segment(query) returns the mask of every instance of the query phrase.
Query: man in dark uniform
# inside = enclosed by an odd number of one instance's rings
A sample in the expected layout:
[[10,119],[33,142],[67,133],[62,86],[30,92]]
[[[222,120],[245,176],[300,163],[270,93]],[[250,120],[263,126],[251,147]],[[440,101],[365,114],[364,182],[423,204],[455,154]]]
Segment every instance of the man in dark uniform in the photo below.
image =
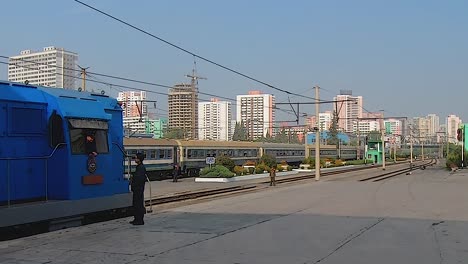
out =
[[86,136],[85,146],[85,150],[86,154],[90,155],[97,156],[97,149],[94,135],[90,133],[89,132]]
[[180,174],[180,167],[177,163],[174,167],[173,178],[173,182],[177,182],[178,180],[178,178]]
[[276,186],[276,168],[272,167],[270,170],[270,186]]
[[133,194],[133,200],[134,220],[129,223],[136,225],[144,225],[143,217],[145,212],[144,199],[144,193],[146,178],[146,169],[143,163],[144,157],[144,153],[137,153],[135,159],[137,166],[135,171],[132,176],[131,187]]

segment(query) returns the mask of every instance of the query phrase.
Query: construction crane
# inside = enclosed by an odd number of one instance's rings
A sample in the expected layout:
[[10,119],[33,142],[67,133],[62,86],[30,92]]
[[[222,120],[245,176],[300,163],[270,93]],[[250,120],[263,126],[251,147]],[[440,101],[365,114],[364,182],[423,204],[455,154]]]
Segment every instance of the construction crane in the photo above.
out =
[[198,116],[198,104],[197,106],[198,100],[198,80],[207,80],[207,78],[203,77],[197,75],[196,66],[196,62],[194,59],[194,66],[192,70],[192,74],[187,74],[186,76],[187,78],[191,78],[191,85],[192,99],[191,97],[192,103],[192,108],[193,110],[191,114],[192,124],[193,125],[192,130],[192,139],[196,139],[197,138]]

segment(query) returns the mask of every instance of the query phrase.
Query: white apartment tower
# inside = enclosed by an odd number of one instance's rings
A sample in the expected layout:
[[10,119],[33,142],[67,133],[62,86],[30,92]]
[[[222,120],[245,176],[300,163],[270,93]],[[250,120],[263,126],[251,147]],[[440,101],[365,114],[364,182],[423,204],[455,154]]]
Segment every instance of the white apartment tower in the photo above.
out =
[[448,141],[452,143],[458,143],[458,140],[456,139],[457,135],[457,130],[460,126],[462,123],[462,121],[458,116],[454,115],[449,115],[447,118],[447,125],[446,129],[448,138]]
[[211,102],[200,102],[198,105],[198,139],[204,140],[229,141],[232,137],[232,131],[231,126],[232,120],[231,103],[226,101],[219,101],[216,99],[211,99]]
[[323,131],[324,130],[329,130],[332,123],[333,117],[333,112],[331,111],[325,111],[327,112],[319,113],[319,129]]
[[147,117],[146,91],[125,91],[123,92],[119,92],[117,99],[117,101],[122,103],[123,115],[124,118],[129,117]]
[[263,94],[259,91],[250,91],[248,95],[237,95],[237,106],[236,108],[237,122],[242,122],[247,132],[248,138],[252,140],[266,136],[268,134],[272,136],[274,135],[273,126],[275,119],[275,113],[274,109],[275,99],[273,95],[269,94]]
[[437,135],[437,131],[438,133],[440,130],[439,116],[438,116],[435,114],[430,114],[427,116],[428,122],[428,136],[432,139],[436,139]]
[[62,49],[64,48],[50,47],[45,47],[42,52],[34,52],[30,50],[21,51],[19,56],[13,56],[9,58],[8,77],[8,81],[23,83],[27,81],[31,84],[50,87],[71,89],[75,89],[75,76],[77,76],[77,68],[78,54]]
[[339,95],[335,96],[333,100],[335,101],[334,105],[334,109],[337,113],[339,118],[338,123],[339,128],[348,133],[353,133],[353,124],[356,123],[357,118],[362,118],[363,100],[362,96],[352,96],[352,90],[341,90]]

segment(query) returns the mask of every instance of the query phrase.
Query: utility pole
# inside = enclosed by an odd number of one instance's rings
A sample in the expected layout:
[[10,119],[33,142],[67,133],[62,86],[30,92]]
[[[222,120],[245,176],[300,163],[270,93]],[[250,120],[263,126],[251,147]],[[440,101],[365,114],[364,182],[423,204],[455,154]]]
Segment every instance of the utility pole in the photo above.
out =
[[320,180],[320,133],[319,124],[320,126],[319,115],[320,108],[319,99],[319,86],[315,86],[315,97],[316,105],[315,103],[316,121],[316,130],[315,151],[315,179],[316,181]]
[[382,169],[385,170],[385,142],[384,135],[385,137],[384,120],[384,112],[382,109],[382,114],[381,118],[382,122],[381,132],[382,150]]
[[86,91],[86,74],[87,76],[86,70],[90,67],[87,67],[85,68],[78,65],[78,66],[81,70],[82,82],[82,91]]
[[357,138],[358,142],[357,147],[358,145],[357,150],[357,159],[360,160],[360,141],[359,126],[359,118],[358,116],[357,123]]
[[409,171],[410,175],[412,173],[413,163],[413,143],[412,130],[410,130],[410,173]]
[[461,169],[464,169],[464,159],[465,145],[464,147],[465,143],[465,125],[462,124],[462,132],[461,130],[462,136],[461,134],[462,138],[462,145],[461,162]]
[[449,143],[448,132],[446,132],[446,154],[445,158],[448,158],[449,150]]
[[421,149],[422,161],[424,161],[425,160],[424,155],[424,138],[421,142]]

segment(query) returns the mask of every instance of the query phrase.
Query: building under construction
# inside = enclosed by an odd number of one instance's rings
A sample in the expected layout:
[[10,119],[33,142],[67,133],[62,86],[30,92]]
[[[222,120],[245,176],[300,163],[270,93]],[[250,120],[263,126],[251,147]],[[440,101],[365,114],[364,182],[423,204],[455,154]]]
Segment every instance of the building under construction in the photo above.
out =
[[196,86],[192,81],[192,84],[178,84],[169,90],[168,102],[169,116],[168,129],[181,129],[184,134],[184,138],[195,139],[197,138],[198,121],[198,94]]

